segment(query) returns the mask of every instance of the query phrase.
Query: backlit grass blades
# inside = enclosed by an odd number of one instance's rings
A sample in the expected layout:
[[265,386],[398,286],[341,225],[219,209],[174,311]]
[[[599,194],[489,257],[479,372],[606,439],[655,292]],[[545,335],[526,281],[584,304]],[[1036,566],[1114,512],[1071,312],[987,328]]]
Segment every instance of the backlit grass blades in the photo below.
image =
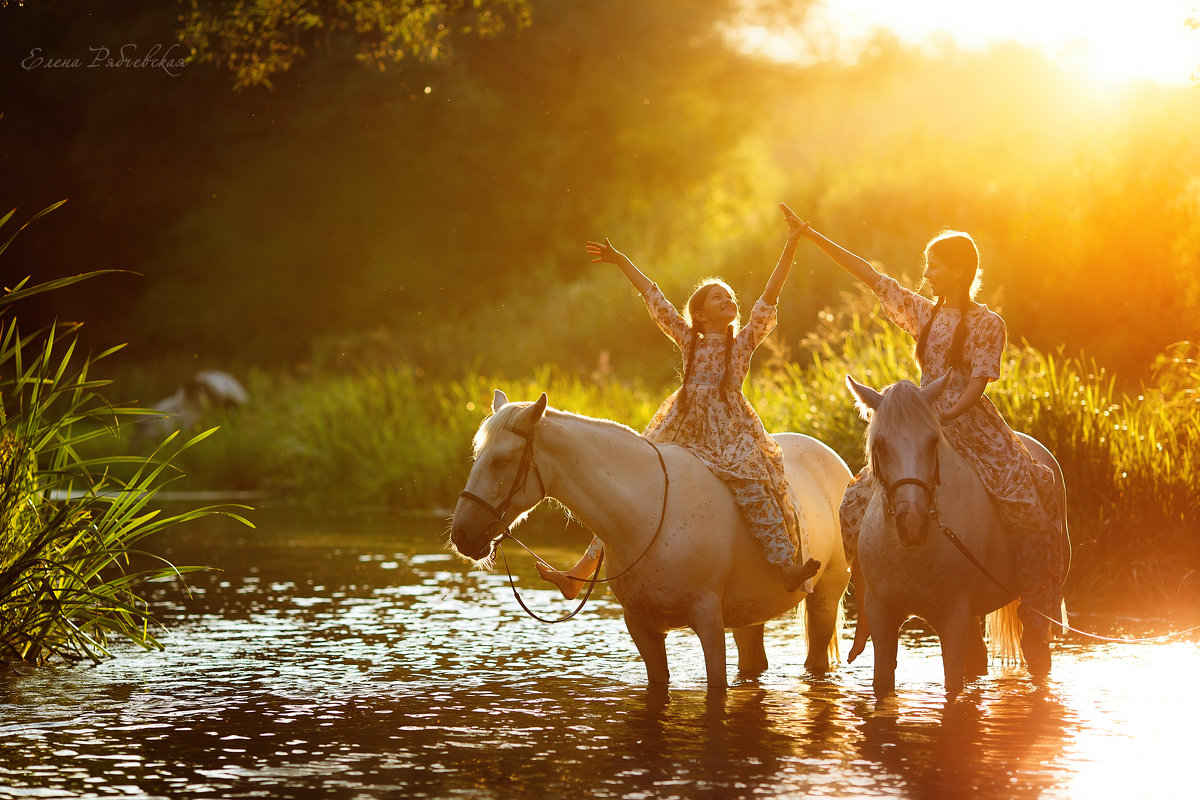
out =
[[[51,658],[100,660],[109,654],[113,641],[129,641],[146,648],[159,648],[152,612],[138,591],[148,581],[178,577],[198,567],[178,567],[135,546],[143,539],[176,525],[217,512],[250,524],[231,507],[208,507],[170,515],[150,506],[158,490],[180,474],[172,466],[173,458],[210,436],[211,429],[182,442],[173,434],[150,456],[80,457],[78,446],[97,437],[115,433],[122,419],[137,413],[137,409],[113,407],[99,392],[109,382],[90,378],[91,366],[120,348],[82,357],[75,351],[74,325],[55,325],[32,334],[22,334],[12,310],[14,302],[104,273],[97,272],[35,285],[23,281],[0,297],[0,624],[0,658],[39,662]],[[115,465],[122,464],[124,477],[115,475]]]

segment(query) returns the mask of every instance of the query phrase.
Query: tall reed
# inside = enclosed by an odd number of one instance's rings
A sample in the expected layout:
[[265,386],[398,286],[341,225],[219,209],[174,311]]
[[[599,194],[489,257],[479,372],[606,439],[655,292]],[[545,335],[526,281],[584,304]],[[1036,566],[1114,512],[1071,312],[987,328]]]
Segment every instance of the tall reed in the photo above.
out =
[[[159,647],[151,611],[138,592],[145,582],[178,576],[194,567],[177,567],[138,548],[144,538],[213,512],[234,515],[230,509],[197,509],[169,516],[150,506],[156,492],[171,478],[171,458],[203,440],[211,431],[182,442],[171,436],[151,458],[82,455],[80,451],[96,439],[115,436],[120,421],[143,412],[138,409],[110,405],[99,391],[109,383],[91,376],[93,366],[121,348],[81,357],[75,351],[76,324],[58,325],[30,334],[22,333],[11,308],[16,302],[99,275],[91,273],[34,285],[25,280],[0,296],[0,524],[0,658],[38,662],[53,657],[103,659],[113,640],[127,640],[147,648]],[[132,476],[121,480],[114,475],[118,466]],[[12,218],[11,212],[0,219],[0,228]],[[137,566],[148,560],[160,562],[158,566]]]

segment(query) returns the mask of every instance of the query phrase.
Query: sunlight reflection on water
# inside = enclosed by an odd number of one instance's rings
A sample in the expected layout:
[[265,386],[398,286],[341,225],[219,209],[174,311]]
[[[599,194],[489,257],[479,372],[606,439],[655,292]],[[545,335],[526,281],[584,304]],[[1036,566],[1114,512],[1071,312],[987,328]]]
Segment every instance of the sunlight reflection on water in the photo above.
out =
[[[769,627],[767,646],[773,667],[759,680],[736,685],[720,700],[707,697],[699,643],[683,631],[670,635],[671,692],[651,691],[613,599],[605,592],[573,623],[546,627],[521,616],[503,575],[472,573],[442,550],[440,519],[404,524],[359,519],[313,520],[266,513],[253,533],[220,525],[178,536],[169,555],[179,563],[210,561],[225,571],[197,575],[192,598],[164,586],[157,599],[173,630],[165,653],[126,654],[101,665],[26,669],[0,679],[0,797],[524,797],[563,796],[653,798],[820,796],[831,797],[1125,798],[1189,796],[1192,731],[1200,708],[1191,686],[1200,669],[1200,649],[1194,641],[1150,646],[1064,642],[1057,645],[1053,681],[1035,688],[1019,670],[998,666],[947,707],[937,646],[920,630],[909,631],[900,658],[897,697],[878,704],[870,694],[870,655],[821,679],[804,674],[802,626],[785,620]],[[547,612],[566,606],[531,580],[531,567],[521,563],[523,594]],[[545,549],[564,563],[584,538]]]

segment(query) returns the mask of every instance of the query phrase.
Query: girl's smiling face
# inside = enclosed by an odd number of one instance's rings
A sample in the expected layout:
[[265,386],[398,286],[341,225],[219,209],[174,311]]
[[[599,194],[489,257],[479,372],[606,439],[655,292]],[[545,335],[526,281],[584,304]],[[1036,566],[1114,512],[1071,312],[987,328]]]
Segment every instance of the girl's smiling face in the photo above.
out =
[[738,317],[738,307],[735,299],[725,287],[719,284],[714,284],[709,290],[695,319],[709,332],[722,332]]

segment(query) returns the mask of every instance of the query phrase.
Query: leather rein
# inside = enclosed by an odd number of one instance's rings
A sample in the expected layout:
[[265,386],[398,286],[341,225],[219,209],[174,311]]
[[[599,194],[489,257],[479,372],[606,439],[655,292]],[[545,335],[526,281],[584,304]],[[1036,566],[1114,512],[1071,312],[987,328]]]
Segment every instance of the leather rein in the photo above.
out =
[[543,564],[550,565],[511,533],[511,527],[503,519],[507,513],[516,494],[525,488],[530,471],[536,477],[541,497],[531,507],[535,506],[547,497],[546,489],[534,456],[534,435],[535,429],[532,425],[528,430],[522,431],[510,428],[511,432],[525,439],[525,443],[515,478],[507,495],[498,505],[494,506],[478,495],[465,490],[460,492],[461,497],[477,504],[489,512],[494,518],[488,522],[486,532],[493,537],[496,549],[500,551],[514,596],[521,607],[529,616],[543,623],[552,624],[564,622],[576,616],[585,606],[597,584],[613,581],[627,574],[646,556],[661,534],[665,519],[670,483],[668,471],[660,449],[654,443],[644,439],[656,452],[664,478],[663,500],[656,531],[643,552],[619,574],[599,579],[604,557],[603,552],[590,579],[576,579],[587,585],[584,595],[574,610],[560,617],[552,619],[545,618],[532,611],[521,598],[502,546],[506,539],[511,539],[527,551]]

